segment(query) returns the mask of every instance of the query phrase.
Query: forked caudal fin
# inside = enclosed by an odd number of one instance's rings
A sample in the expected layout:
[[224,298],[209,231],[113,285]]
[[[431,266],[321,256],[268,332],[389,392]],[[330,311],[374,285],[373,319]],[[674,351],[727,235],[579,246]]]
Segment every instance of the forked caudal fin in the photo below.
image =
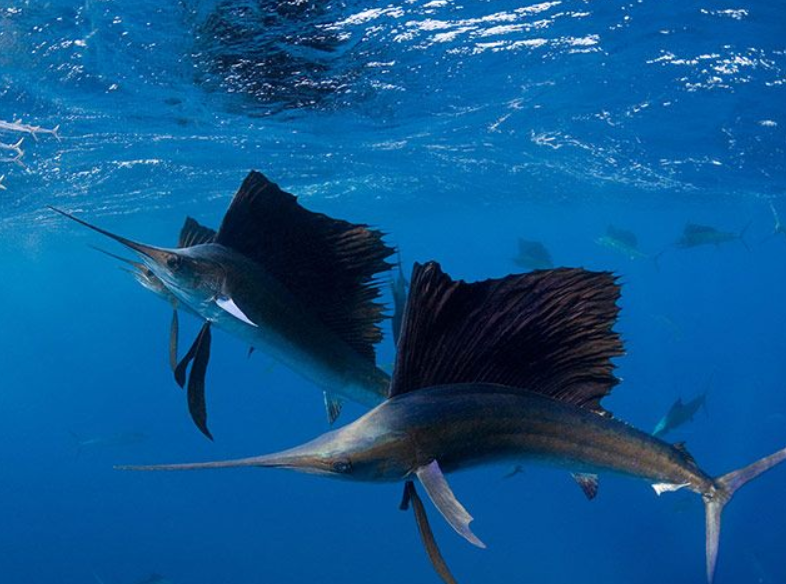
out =
[[705,505],[706,521],[706,565],[708,582],[712,582],[716,566],[721,523],[721,516],[724,508],[739,488],[786,459],[786,447],[741,469],[729,473],[720,477],[715,480],[715,490],[709,493],[705,493],[703,497]]

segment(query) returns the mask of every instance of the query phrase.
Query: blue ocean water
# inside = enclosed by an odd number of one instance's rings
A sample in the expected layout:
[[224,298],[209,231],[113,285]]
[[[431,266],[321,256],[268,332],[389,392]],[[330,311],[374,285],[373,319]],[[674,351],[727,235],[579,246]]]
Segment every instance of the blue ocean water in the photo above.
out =
[[[741,466],[786,445],[786,306],[786,236],[773,234],[773,209],[786,218],[786,29],[783,2],[561,1],[546,2],[413,0],[401,3],[237,0],[157,2],[6,0],[0,8],[0,121],[57,130],[56,135],[0,125],[0,250],[3,260],[0,408],[0,582],[14,584],[138,583],[153,572],[176,584],[439,581],[422,549],[412,516],[398,511],[402,485],[366,485],[265,470],[136,475],[112,470],[115,464],[210,460],[262,454],[298,444],[327,430],[320,392],[311,383],[217,331],[207,381],[212,444],[196,431],[166,362],[170,309],[87,245],[111,245],[45,209],[54,204],[136,240],[171,246],[186,214],[215,227],[249,169],[261,170],[312,210],[380,227],[408,264],[435,259],[454,277],[476,280],[521,270],[513,262],[519,238],[543,241],[557,264],[615,271],[623,284],[621,331],[628,353],[616,361],[623,381],[606,403],[616,416],[648,431],[678,398],[708,392],[708,408],[668,438],[685,442],[701,466],[714,476]],[[657,497],[645,482],[604,475],[597,499],[589,503],[564,471],[532,467],[506,481],[504,466],[452,475],[451,486],[476,519],[473,527],[490,549],[479,551],[457,537],[429,506],[439,543],[459,582],[704,582],[704,519],[699,497],[681,491]],[[776,469],[741,491],[726,511],[716,583],[786,581],[781,549],[786,540],[785,469]],[[689,221],[744,235],[744,241],[684,250],[673,246]],[[595,243],[610,224],[635,231],[641,249],[659,260],[632,259]],[[197,319],[181,318],[183,343],[198,331]],[[390,334],[378,349],[380,364],[393,363]],[[359,417],[364,409],[348,403],[340,422]]]

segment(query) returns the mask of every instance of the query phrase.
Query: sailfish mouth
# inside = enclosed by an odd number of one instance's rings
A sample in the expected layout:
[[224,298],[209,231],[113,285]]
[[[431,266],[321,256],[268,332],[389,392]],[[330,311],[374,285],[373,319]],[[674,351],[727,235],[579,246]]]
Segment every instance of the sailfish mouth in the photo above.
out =
[[[140,243],[120,236],[89,223],[67,212],[49,205],[49,209],[88,228],[116,241],[139,254],[145,263],[150,267],[158,266],[165,267],[167,259],[173,255],[172,251]],[[128,263],[134,265],[130,260],[124,260]]]

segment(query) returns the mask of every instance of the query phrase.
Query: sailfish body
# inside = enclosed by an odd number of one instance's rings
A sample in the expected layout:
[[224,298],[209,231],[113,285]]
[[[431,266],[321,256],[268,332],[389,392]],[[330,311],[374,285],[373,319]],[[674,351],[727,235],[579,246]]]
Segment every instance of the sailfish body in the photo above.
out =
[[576,269],[550,270],[469,284],[451,280],[435,263],[415,267],[401,333],[389,399],[353,423],[290,450],[240,460],[130,468],[137,470],[188,470],[239,467],[275,467],[359,481],[406,481],[402,508],[412,507],[426,550],[438,574],[449,584],[456,583],[438,548],[413,481],[418,479],[439,511],[456,532],[475,545],[486,547],[469,527],[473,519],[451,490],[444,474],[484,464],[517,462],[550,464],[570,471],[589,499],[597,495],[598,472],[608,471],[649,481],[657,493],[687,488],[703,496],[707,515],[707,577],[712,580],[716,562],[722,509],[739,487],[786,459],[786,448],[741,470],[716,478],[701,470],[682,445],[672,445],[614,419],[602,408],[601,401],[616,383],[611,359],[622,354],[623,346],[613,327],[617,317],[619,289],[612,275]]
[[209,357],[212,324],[273,357],[315,383],[325,392],[325,401],[331,421],[340,414],[342,397],[370,406],[380,403],[388,393],[389,375],[375,366],[375,345],[381,338],[382,305],[376,301],[380,294],[376,274],[391,268],[386,260],[394,251],[383,243],[381,233],[364,225],[353,224],[304,209],[293,195],[285,192],[258,172],[251,172],[238,190],[217,232],[187,222],[178,248],[156,248],[112,234],[64,212],[56,211],[127,246],[138,254],[145,270],[137,270],[139,282],[199,316],[206,323],[188,353],[177,365],[175,375],[181,385],[185,383],[186,368],[191,364],[188,392],[189,409],[199,429],[208,436],[203,380]]
[[205,320],[285,364],[325,390],[367,406],[375,406],[383,400],[389,383],[389,376],[376,367],[374,359],[364,357],[345,342],[310,310],[302,306],[298,298],[256,262],[221,244],[208,243],[181,250],[182,262],[216,266],[209,276],[198,283],[163,271],[160,276],[168,290],[183,304],[188,306]]

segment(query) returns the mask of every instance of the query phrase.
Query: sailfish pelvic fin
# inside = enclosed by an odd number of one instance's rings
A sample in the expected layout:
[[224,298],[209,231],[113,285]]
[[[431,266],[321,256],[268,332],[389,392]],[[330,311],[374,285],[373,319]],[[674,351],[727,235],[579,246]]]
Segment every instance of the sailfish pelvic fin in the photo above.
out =
[[422,541],[430,560],[436,572],[446,584],[457,584],[444,559],[438,546],[430,526],[429,520],[423,504],[412,481],[407,481],[405,485],[403,498],[400,507],[401,511],[407,511],[411,502],[416,522]]

